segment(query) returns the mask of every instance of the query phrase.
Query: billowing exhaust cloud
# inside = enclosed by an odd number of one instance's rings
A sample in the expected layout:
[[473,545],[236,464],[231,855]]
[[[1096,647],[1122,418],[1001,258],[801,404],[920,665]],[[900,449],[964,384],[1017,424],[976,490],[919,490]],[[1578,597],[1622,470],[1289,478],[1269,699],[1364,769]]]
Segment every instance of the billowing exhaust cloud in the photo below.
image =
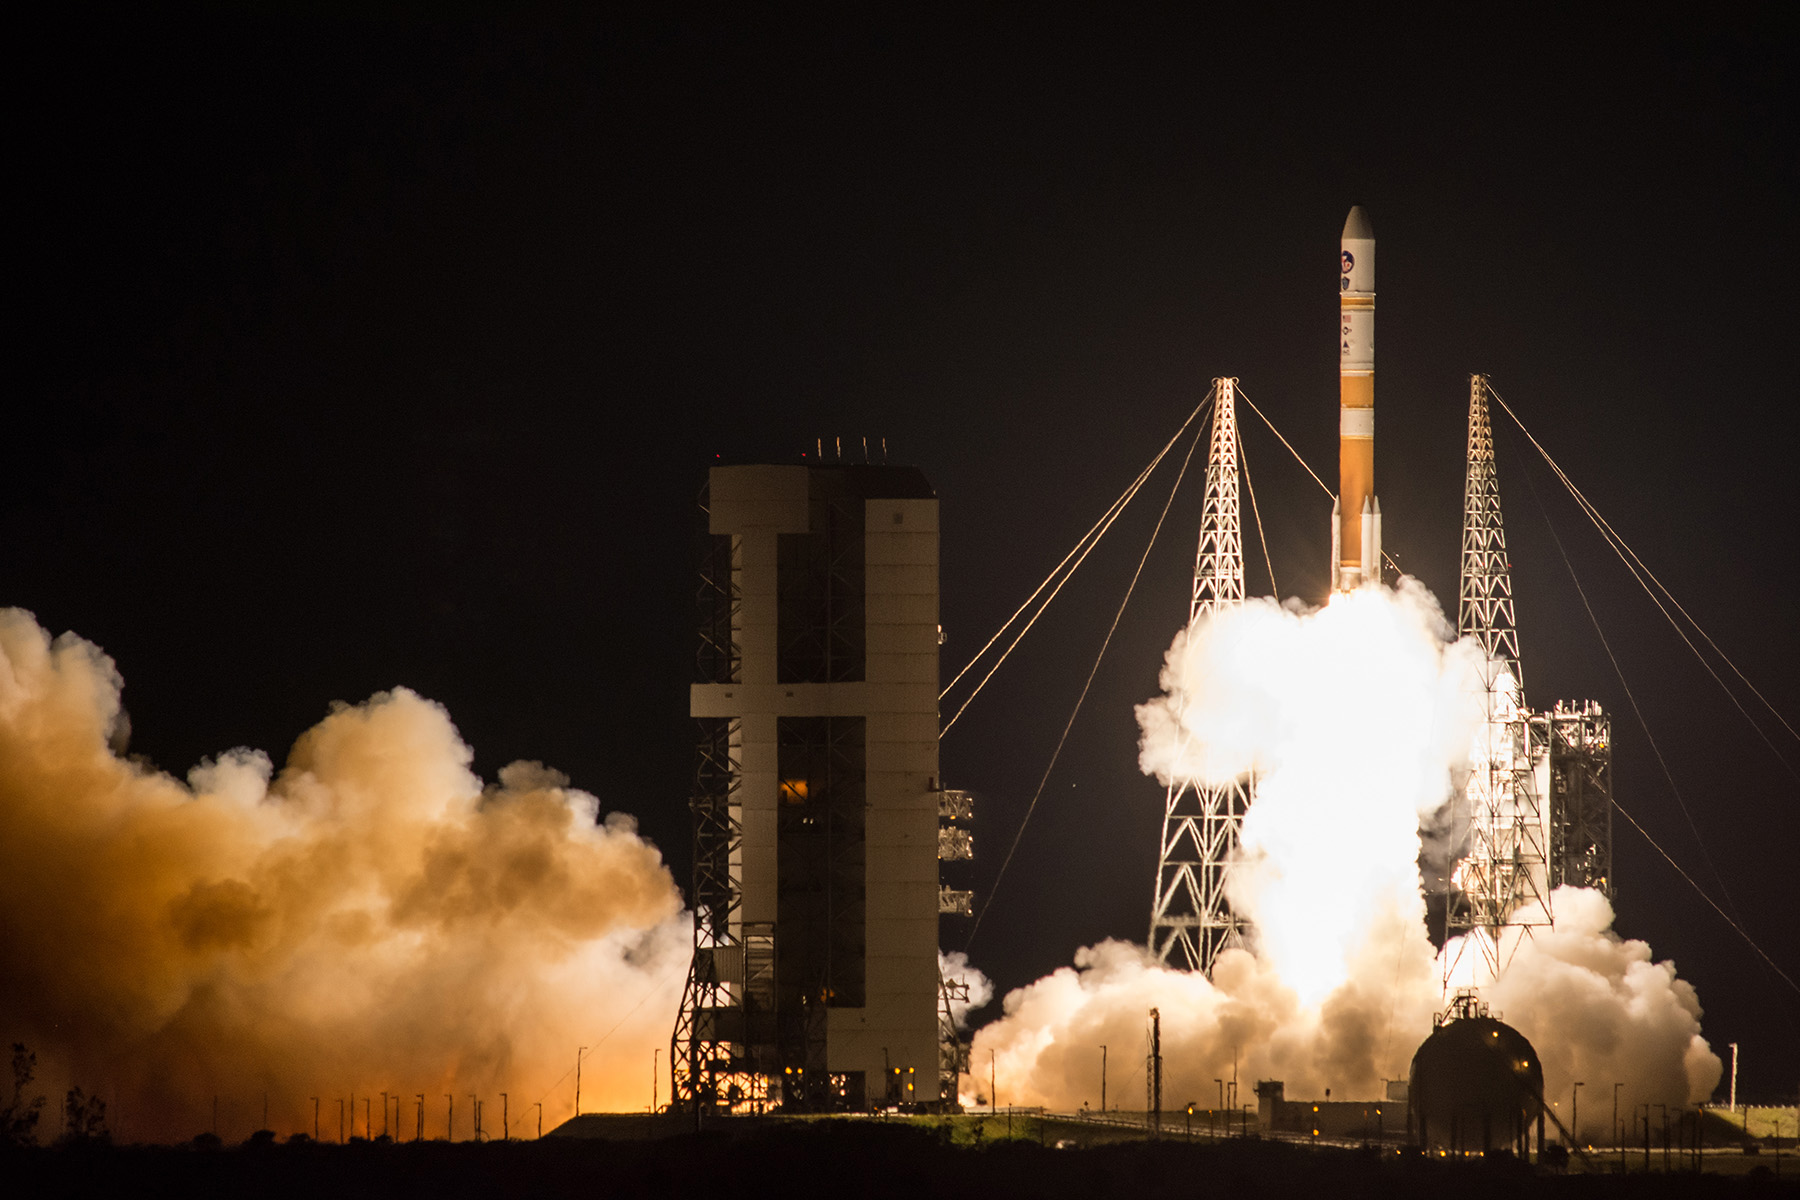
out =
[[[210,1127],[217,1095],[222,1137],[241,1138],[261,1124],[264,1099],[277,1132],[312,1132],[315,1096],[325,1137],[337,1136],[339,1101],[355,1096],[354,1132],[365,1132],[364,1097],[375,1096],[372,1132],[416,1133],[416,1095],[425,1095],[427,1136],[445,1135],[447,1096],[455,1096],[455,1136],[472,1133],[471,1093],[484,1099],[484,1132],[499,1134],[502,1091],[508,1092],[514,1134],[535,1128],[539,1100],[546,1129],[571,1114],[576,1047],[597,1045],[584,1067],[582,1108],[641,1109],[649,1103],[653,1047],[666,1046],[690,948],[689,922],[659,852],[619,813],[596,824],[598,801],[539,763],[513,763],[484,785],[445,709],[403,688],[334,711],[297,740],[280,772],[261,750],[234,749],[193,769],[186,783],[118,753],[122,678],[101,649],[69,633],[53,641],[28,612],[0,609],[0,1035],[38,1051],[43,1090],[77,1086],[106,1100],[114,1130],[128,1140],[184,1139]],[[381,1092],[402,1097],[397,1127],[379,1112]]]
[[[1444,1008],[1443,969],[1427,936],[1419,873],[1421,824],[1440,812],[1464,780],[1479,719],[1479,649],[1455,638],[1435,599],[1418,582],[1404,578],[1396,589],[1364,588],[1310,612],[1256,600],[1177,635],[1163,670],[1164,696],[1139,707],[1142,767],[1159,778],[1222,782],[1254,770],[1258,783],[1228,895],[1254,923],[1253,951],[1227,953],[1208,979],[1156,966],[1141,948],[1111,941],[1079,952],[1073,965],[1005,997],[1005,1016],[977,1033],[973,1062],[993,1065],[1003,1103],[1098,1104],[1101,1044],[1115,1063],[1107,1102],[1133,1109],[1144,1105],[1143,1041],[1148,1009],[1161,1009],[1166,1104],[1218,1103],[1219,1080],[1240,1079],[1242,1104],[1256,1079],[1283,1079],[1292,1095],[1359,1100],[1381,1096],[1383,1080],[1402,1079],[1435,1011]],[[1653,964],[1648,947],[1612,934],[1610,906],[1597,893],[1564,889],[1551,899],[1558,926],[1526,942],[1486,999],[1538,1047],[1552,1099],[1577,1078],[1624,1081],[1634,1102],[1686,1103],[1710,1094],[1721,1066],[1700,1035],[1697,997],[1668,964]]]

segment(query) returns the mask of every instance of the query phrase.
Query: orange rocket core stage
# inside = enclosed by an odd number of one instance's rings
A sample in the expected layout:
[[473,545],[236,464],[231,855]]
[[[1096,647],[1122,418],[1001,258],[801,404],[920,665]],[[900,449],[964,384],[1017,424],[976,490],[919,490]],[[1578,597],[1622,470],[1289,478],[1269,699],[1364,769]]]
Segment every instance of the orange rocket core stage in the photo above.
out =
[[1334,589],[1347,590],[1380,579],[1380,506],[1374,490],[1375,239],[1366,214],[1360,206],[1352,208],[1344,226],[1340,247],[1340,482],[1333,534],[1335,560],[1332,564]]
[[[1340,374],[1340,490],[1339,494],[1340,568],[1361,569],[1362,513],[1365,499],[1374,494],[1374,442],[1372,431],[1374,404],[1374,379],[1372,374]],[[1351,427],[1366,421],[1369,433],[1358,435],[1351,432]],[[1353,301],[1345,297],[1341,303],[1347,308]],[[1378,570],[1379,564],[1372,564],[1371,571]]]

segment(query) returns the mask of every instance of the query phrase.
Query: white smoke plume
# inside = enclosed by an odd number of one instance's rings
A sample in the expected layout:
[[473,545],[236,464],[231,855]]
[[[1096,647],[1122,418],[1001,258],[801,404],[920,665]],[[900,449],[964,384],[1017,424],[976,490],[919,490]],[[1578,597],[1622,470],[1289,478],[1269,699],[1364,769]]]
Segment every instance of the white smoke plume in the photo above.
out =
[[[1006,996],[1003,1017],[976,1034],[975,1062],[993,1053],[1002,1101],[1068,1107],[1098,1102],[1101,1044],[1116,1054],[1109,1105],[1144,1105],[1143,1050],[1148,1009],[1161,1010],[1166,1104],[1217,1104],[1220,1080],[1239,1079],[1244,1104],[1256,1079],[1282,1079],[1292,1097],[1379,1098],[1383,1079],[1405,1079],[1413,1053],[1444,1003],[1443,974],[1426,932],[1419,876],[1420,829],[1459,789],[1480,717],[1479,649],[1455,638],[1436,601],[1420,583],[1404,578],[1396,589],[1366,588],[1308,612],[1256,600],[1177,635],[1165,662],[1162,697],[1139,707],[1142,767],[1162,780],[1224,782],[1254,770],[1258,783],[1227,894],[1255,925],[1252,952],[1228,951],[1207,978],[1159,967],[1142,948],[1112,941],[1077,952],[1074,965]],[[1551,899],[1558,926],[1526,943],[1486,999],[1540,1051],[1548,1096],[1562,1095],[1575,1078],[1623,1080],[1635,1102],[1683,1103],[1706,1097],[1717,1083],[1721,1065],[1699,1034],[1700,1005],[1669,964],[1652,964],[1647,946],[1612,934],[1610,906],[1596,893],[1564,889]]]
[[938,956],[940,978],[952,985],[948,1005],[952,1020],[958,1029],[967,1029],[969,1014],[979,1010],[992,1001],[994,994],[993,982],[981,971],[971,964],[966,953],[962,951],[943,952],[940,948]]
[[447,1096],[454,1096],[456,1137],[471,1135],[471,1093],[484,1099],[484,1132],[500,1132],[499,1091],[509,1092],[513,1132],[534,1131],[539,1098],[546,1130],[571,1114],[576,1047],[598,1045],[583,1069],[583,1110],[647,1106],[653,1047],[665,1046],[689,952],[688,918],[659,854],[621,813],[596,824],[598,801],[539,763],[515,762],[485,785],[444,709],[403,688],[334,711],[297,740],[279,774],[263,751],[234,749],[193,769],[186,783],[116,753],[109,741],[122,719],[120,674],[101,649],[69,633],[53,641],[28,612],[0,609],[0,1035],[38,1051],[40,1087],[78,1086],[106,1100],[114,1130],[128,1140],[184,1139],[208,1128],[219,1096],[221,1136],[241,1138],[260,1125],[265,1094],[272,1129],[312,1133],[315,1096],[322,1135],[337,1136],[339,1101],[355,1096],[353,1131],[365,1132],[364,1097],[402,1096],[398,1122],[370,1112],[372,1132],[417,1133],[415,1095],[425,1095],[427,1136],[445,1135]]

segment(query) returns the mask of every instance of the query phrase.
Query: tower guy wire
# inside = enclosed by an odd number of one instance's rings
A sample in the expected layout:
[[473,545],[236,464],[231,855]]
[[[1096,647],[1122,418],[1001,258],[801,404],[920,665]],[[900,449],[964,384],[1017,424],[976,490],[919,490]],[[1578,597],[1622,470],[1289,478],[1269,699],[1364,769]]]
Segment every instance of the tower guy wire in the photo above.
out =
[[[1168,515],[1205,429],[1203,424],[1196,432],[1147,544],[1095,659],[1007,853],[965,940],[964,952],[971,947],[986,912],[990,907],[1040,800],[1074,723],[1077,718]],[[1183,424],[1177,436],[1193,423],[1205,405],[1204,400]]]
[[1558,478],[1607,543],[1696,657],[1727,695],[1763,741],[1797,780],[1800,776],[1745,708],[1737,696],[1694,644],[1657,595],[1658,590],[1708,645],[1792,736],[1800,740],[1800,734],[1725,653],[1617,532],[1533,435],[1490,384],[1489,392]]
[[[1271,431],[1305,471],[1321,488],[1328,498],[1335,497],[1329,487],[1271,421],[1242,390],[1240,386],[1236,391],[1237,397],[1243,400]],[[1384,549],[1382,553],[1383,560],[1398,573],[1403,573],[1402,569],[1393,556]]]
[[1072,577],[1171,449],[1176,445],[1188,426],[1205,411],[1214,396],[1210,390],[1173,436],[1106,512],[1030,596],[940,694],[940,701],[1029,607],[1071,559],[1075,560],[1043,602],[941,729],[939,739],[948,733]]
[[[1567,553],[1531,483],[1529,472],[1525,472],[1526,482],[1586,612],[1605,651],[1643,733],[1650,745],[1661,770],[1693,832],[1702,854],[1718,881],[1728,903],[1735,909],[1735,902],[1693,825],[1692,818],[1659,746],[1645,719],[1614,652],[1600,625],[1591,603],[1575,572]],[[1613,806],[1661,856],[1796,994],[1800,994],[1800,986],[1763,948],[1738,920],[1711,896],[1618,800],[1615,794],[1612,800]]]

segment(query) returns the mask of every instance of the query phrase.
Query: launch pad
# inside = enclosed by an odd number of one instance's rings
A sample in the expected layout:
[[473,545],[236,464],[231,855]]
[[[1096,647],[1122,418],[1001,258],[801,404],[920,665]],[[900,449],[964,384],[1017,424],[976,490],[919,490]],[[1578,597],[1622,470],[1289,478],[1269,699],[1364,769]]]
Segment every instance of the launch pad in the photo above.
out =
[[[1450,829],[1453,869],[1424,877],[1434,943],[1457,948],[1444,958],[1443,992],[1495,979],[1532,928],[1553,925],[1552,891],[1562,885],[1593,888],[1613,899],[1611,735],[1609,718],[1595,701],[1560,703],[1543,712],[1526,707],[1485,375],[1470,376],[1457,633],[1483,650],[1480,732],[1471,751],[1468,775],[1436,821]],[[1203,786],[1181,779],[1168,786],[1147,941],[1158,962],[1210,975],[1220,952],[1254,942],[1254,930],[1231,906],[1228,881],[1240,851],[1243,817],[1255,799],[1256,779],[1248,774],[1224,786]],[[1332,505],[1330,576],[1334,594],[1382,583],[1382,514],[1374,483],[1375,238],[1361,206],[1350,210],[1340,243],[1340,487]],[[1187,630],[1245,601],[1235,377],[1213,380],[1212,438]]]

